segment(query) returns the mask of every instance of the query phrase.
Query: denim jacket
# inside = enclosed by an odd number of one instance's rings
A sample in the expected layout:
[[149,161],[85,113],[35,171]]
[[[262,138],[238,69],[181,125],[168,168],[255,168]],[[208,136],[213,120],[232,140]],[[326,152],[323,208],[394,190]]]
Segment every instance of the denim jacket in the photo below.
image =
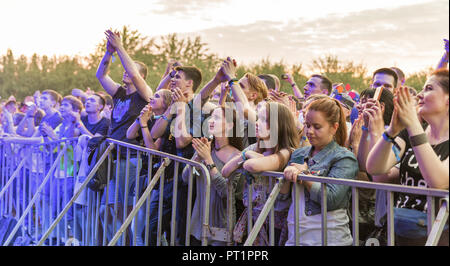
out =
[[[302,158],[307,164],[312,175],[318,176],[339,178],[352,179],[356,179],[357,174],[359,169],[357,160],[354,154],[345,148],[340,146],[333,140],[319,152],[311,158],[312,146],[303,147],[294,151],[291,156],[289,163],[296,162],[301,162]],[[327,184],[327,210],[330,211],[347,208],[350,200],[350,186],[331,184]],[[321,197],[322,199],[321,183],[314,182],[309,192],[305,188],[305,214],[309,216],[321,213]]]

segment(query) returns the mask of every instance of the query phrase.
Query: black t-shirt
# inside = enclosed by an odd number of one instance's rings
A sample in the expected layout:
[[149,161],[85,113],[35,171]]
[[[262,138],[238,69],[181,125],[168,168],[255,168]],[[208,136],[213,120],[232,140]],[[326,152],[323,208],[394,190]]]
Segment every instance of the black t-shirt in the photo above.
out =
[[[421,174],[418,163],[410,143],[408,134],[405,128],[398,136],[406,142],[405,151],[400,163],[400,184],[407,186],[422,187],[427,188],[429,187],[426,181]],[[404,208],[415,209],[421,211],[426,211],[426,207],[427,200],[426,196],[401,193],[396,193],[396,208]],[[449,140],[447,140],[435,145],[431,145],[434,151],[442,162],[449,157]],[[427,125],[423,124],[424,130]]]
[[[108,134],[108,137],[117,140],[135,145],[139,145],[139,142],[135,139],[131,140],[126,138],[126,133],[128,129],[133,123],[139,115],[143,107],[147,106],[147,101],[142,98],[137,91],[131,94],[127,95],[125,89],[121,85],[113,97],[114,107],[111,114],[111,123]],[[126,149],[121,148],[122,154],[126,154]]]
[[84,116],[80,118],[85,127],[94,135],[98,133],[101,135],[105,136],[107,135],[110,124],[111,123],[110,120],[104,117],[95,124],[90,124],[88,120],[88,116]]
[[[175,115],[167,126],[163,135],[161,138],[161,151],[167,153],[179,156],[187,159],[191,159],[195,152],[192,146],[192,143],[189,143],[186,147],[179,149],[176,146],[176,141],[173,133],[174,127]],[[202,112],[194,111],[193,104],[193,99],[188,104],[189,107],[186,111],[186,126],[190,134],[194,137],[207,137],[202,131],[201,127],[204,122],[209,116],[209,114],[203,114]],[[165,178],[173,178],[174,174],[174,165],[173,160],[165,171]],[[181,174],[185,164],[180,163],[178,172],[179,176],[179,180],[181,180]]]
[[62,123],[63,119],[59,111],[55,111],[55,112],[52,116],[46,115],[42,118],[41,123],[45,122],[49,125],[54,129],[59,125]]

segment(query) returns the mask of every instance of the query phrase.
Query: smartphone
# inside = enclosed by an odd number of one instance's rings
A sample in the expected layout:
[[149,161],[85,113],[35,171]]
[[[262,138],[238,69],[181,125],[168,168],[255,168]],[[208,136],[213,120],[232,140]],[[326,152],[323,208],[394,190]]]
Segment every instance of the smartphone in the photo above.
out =
[[381,95],[384,88],[381,86],[379,87],[377,87],[373,98],[374,99],[378,101],[380,100]]

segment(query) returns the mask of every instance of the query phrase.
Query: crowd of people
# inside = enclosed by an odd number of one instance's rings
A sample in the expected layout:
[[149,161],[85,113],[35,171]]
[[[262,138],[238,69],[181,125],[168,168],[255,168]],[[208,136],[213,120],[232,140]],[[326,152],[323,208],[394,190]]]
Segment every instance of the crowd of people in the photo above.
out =
[[[124,48],[120,34],[109,30],[105,32],[107,41],[106,52],[98,67],[96,76],[104,91],[73,89],[71,95],[62,96],[55,90],[38,91],[32,96],[28,96],[20,103],[12,96],[0,104],[1,130],[2,138],[23,143],[38,143],[77,137],[85,141],[92,137],[101,136],[187,158],[205,164],[211,177],[210,226],[227,229],[227,184],[232,181],[235,197],[233,214],[236,218],[232,240],[239,246],[246,240],[248,221],[248,198],[252,198],[252,218],[255,223],[271,191],[269,180],[262,172],[271,171],[282,172],[286,181],[283,185],[274,206],[275,234],[276,245],[295,245],[294,198],[291,194],[293,183],[301,183],[299,221],[300,245],[321,245],[321,207],[322,187],[320,183],[298,180],[299,174],[397,184],[449,190],[449,103],[448,40],[445,41],[444,54],[437,67],[420,90],[405,86],[405,76],[401,69],[394,67],[382,67],[374,72],[370,86],[359,92],[338,81],[332,81],[323,74],[312,74],[301,91],[289,72],[279,78],[269,73],[247,73],[241,77],[236,75],[237,61],[229,57],[223,61],[215,76],[201,88],[202,72],[197,68],[170,59],[157,89],[152,89],[146,82],[147,68],[144,63],[133,60]],[[185,245],[188,180],[191,173],[197,178],[200,172],[180,164],[178,171],[172,161],[164,173],[163,205],[159,205],[160,189],[153,189],[150,200],[150,211],[139,210],[137,245],[144,245],[144,220],[149,219],[149,245],[156,245],[159,207],[162,207],[162,230],[169,239],[174,192],[174,170],[181,174],[177,184],[177,244]],[[394,206],[396,245],[424,245],[427,237],[427,228],[416,223],[413,219],[427,219],[427,197],[395,192]],[[326,184],[328,244],[344,246],[353,244],[350,186]],[[359,198],[360,243],[386,228],[386,192],[361,188]],[[136,184],[124,181],[126,176],[146,175],[142,159],[131,153],[129,162],[120,159],[118,182],[111,180],[109,193],[102,198],[103,211],[113,207],[115,191],[119,191],[118,203],[123,203],[127,194],[129,209],[118,212],[130,211],[136,194],[131,193]],[[202,232],[202,183],[197,181],[191,217],[190,245],[200,245]],[[117,54],[124,68],[122,83],[115,82],[108,74],[113,54]],[[253,245],[269,245],[269,222],[265,222]],[[292,87],[292,94],[280,91],[280,82],[288,82]],[[438,244],[448,245],[448,225]],[[107,228],[107,238],[112,239],[111,221],[101,221]],[[225,245],[226,242],[214,240],[209,245]],[[160,164],[160,160],[153,159],[154,169]],[[124,148],[119,156],[128,156]]]

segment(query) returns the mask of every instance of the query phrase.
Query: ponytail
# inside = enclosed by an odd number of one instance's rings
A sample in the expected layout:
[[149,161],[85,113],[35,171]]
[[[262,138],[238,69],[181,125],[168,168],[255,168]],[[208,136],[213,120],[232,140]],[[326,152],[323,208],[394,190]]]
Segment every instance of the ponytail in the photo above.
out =
[[347,130],[346,119],[344,111],[342,106],[338,100],[337,99],[333,99],[333,101],[335,101],[339,109],[339,119],[338,124],[339,124],[335,137],[336,141],[339,145],[344,147],[347,139]]
[[341,146],[345,146],[345,144],[347,137],[347,132],[346,119],[343,108],[338,100],[328,97],[318,99],[310,103],[307,109],[310,110],[318,111],[323,113],[327,121],[332,125],[338,122],[338,127],[336,131],[335,138],[336,142]]

